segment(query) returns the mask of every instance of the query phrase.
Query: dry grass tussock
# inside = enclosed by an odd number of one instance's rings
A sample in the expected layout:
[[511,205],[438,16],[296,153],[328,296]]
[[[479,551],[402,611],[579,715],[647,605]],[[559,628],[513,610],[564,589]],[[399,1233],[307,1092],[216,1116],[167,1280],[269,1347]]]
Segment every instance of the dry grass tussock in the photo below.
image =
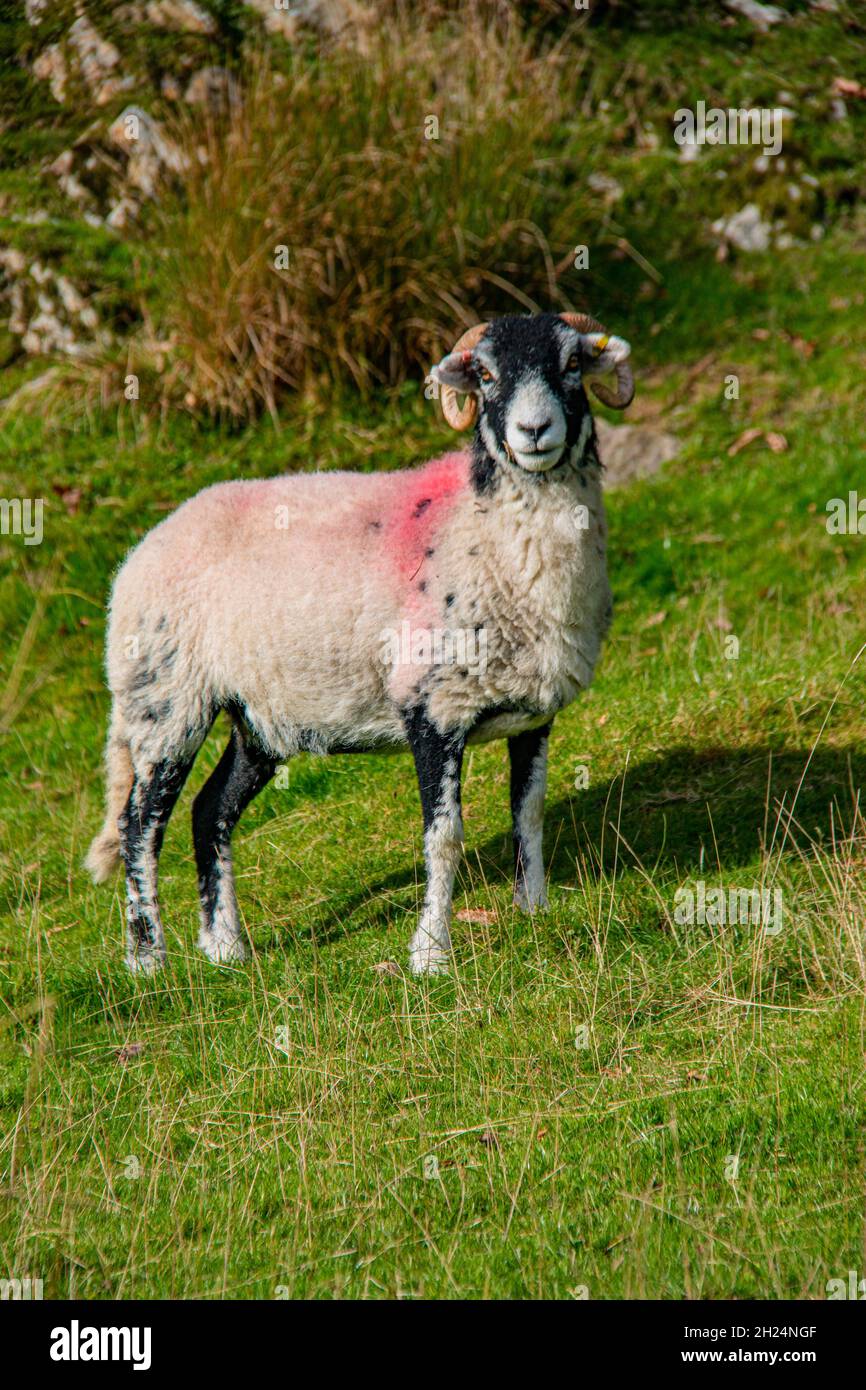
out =
[[195,161],[182,195],[163,211],[162,326],[188,364],[188,387],[201,404],[238,419],[274,405],[281,390],[309,384],[310,379],[343,380],[363,389],[425,371],[458,329],[486,313],[566,306],[558,276],[571,264],[571,247],[588,236],[576,215],[580,150],[575,136],[573,56],[553,44],[542,50],[516,26],[477,18],[457,31],[402,28],[381,31],[364,57],[345,47],[314,67],[300,57],[287,74],[260,65],[247,74],[242,98],[223,119],[180,132]]

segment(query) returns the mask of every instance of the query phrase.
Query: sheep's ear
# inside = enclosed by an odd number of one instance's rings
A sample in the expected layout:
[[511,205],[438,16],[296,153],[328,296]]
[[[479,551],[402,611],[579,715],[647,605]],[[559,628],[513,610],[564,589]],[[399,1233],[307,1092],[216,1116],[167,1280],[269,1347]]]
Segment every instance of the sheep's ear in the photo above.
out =
[[473,363],[473,353],[469,349],[452,352],[431,369],[430,376],[442,386],[451,388],[461,394],[469,394],[478,391],[478,381],[477,372]]
[[629,358],[631,350],[628,342],[622,338],[601,332],[581,334],[581,341],[583,360],[583,371],[585,375],[601,375],[611,371]]

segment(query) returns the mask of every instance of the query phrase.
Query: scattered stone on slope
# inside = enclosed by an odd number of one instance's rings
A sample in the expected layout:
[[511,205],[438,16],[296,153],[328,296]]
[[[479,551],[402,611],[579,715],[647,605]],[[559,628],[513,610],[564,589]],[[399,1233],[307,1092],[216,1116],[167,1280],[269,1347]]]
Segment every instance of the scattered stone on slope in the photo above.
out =
[[0,297],[9,307],[8,331],[20,339],[23,350],[30,355],[60,354],[71,357],[84,357],[110,342],[110,334],[100,326],[96,311],[68,276],[56,273],[37,259],[28,266],[22,253],[14,247],[0,247]]
[[723,0],[725,7],[730,11],[746,19],[762,32],[766,32],[774,25],[790,18],[788,13],[776,6],[760,3],[756,0]]
[[48,172],[53,174],[57,177],[59,189],[74,202],[85,204],[90,198],[89,191],[78,177],[74,170],[75,155],[73,150],[67,149],[58,156],[49,167]]
[[693,133],[688,133],[679,148],[679,158],[681,162],[688,163],[696,161],[700,156],[703,146],[699,144]]
[[[117,80],[111,75],[120,62],[120,54],[115,45],[101,36],[86,15],[82,13],[69,29],[68,42],[77,55],[79,69],[84,80],[100,105],[115,94]],[[107,87],[109,94],[104,95]]]
[[132,105],[125,108],[108,129],[108,139],[127,156],[126,182],[149,199],[154,198],[160,181],[166,173],[181,176],[188,166],[188,161],[178,146],[166,136],[160,123],[142,108]]
[[182,175],[187,167],[187,160],[182,151],[153,116],[141,107],[131,104],[107,127],[99,120],[80,136],[74,146],[63,151],[47,168],[57,178],[59,188],[77,207],[89,225],[98,226],[105,222],[116,231],[126,230],[135,220],[142,200],[155,198],[165,179]]
[[766,251],[770,245],[772,227],[763,221],[760,210],[756,204],[749,203],[729,217],[717,219],[712,225],[712,230],[722,244],[727,243],[744,252],[755,252]]
[[119,5],[114,9],[114,17],[117,23],[125,28],[129,28],[144,24],[147,18],[144,4],[134,0],[130,2]]
[[68,72],[66,61],[61,46],[53,43],[40,52],[35,59],[32,70],[37,79],[49,82],[51,94],[60,105],[64,102]]
[[267,32],[280,35],[289,40],[294,40],[298,31],[298,21],[295,15],[287,10],[276,9],[272,0],[241,0],[245,5],[259,14],[263,21]]
[[107,225],[116,231],[124,231],[134,224],[140,210],[139,205],[135,200],[128,197],[122,197],[109,211],[105,220]]
[[659,472],[663,464],[679,453],[680,443],[674,435],[638,425],[612,425],[602,418],[595,418],[600,457],[604,465],[604,484],[607,489],[619,487],[636,480],[652,476]]
[[84,138],[74,147],[65,149],[48,167],[48,172],[56,177],[60,191],[74,203],[90,223],[95,216],[99,222],[99,213],[106,194],[106,180],[122,175],[122,165],[116,160],[107,161],[96,156],[96,147],[92,140]]
[[26,259],[23,253],[15,247],[0,248],[0,264],[10,275],[19,276],[23,275],[27,268]]
[[72,25],[64,41],[49,45],[35,57],[32,70],[37,79],[49,82],[51,94],[60,105],[65,103],[70,76],[80,76],[98,107],[112,101],[118,94],[134,85],[134,79],[117,71],[121,56],[116,46],[102,37],[85,14],[81,14]]
[[351,26],[361,27],[370,21],[371,15],[369,9],[355,0],[294,0],[291,9],[275,7],[274,0],[242,0],[242,2],[261,16],[267,31],[294,40],[300,28],[308,27],[326,35],[335,36]]
[[186,102],[192,105],[204,106],[213,112],[223,111],[239,100],[240,90],[235,79],[227,69],[217,66],[208,66],[197,71],[191,78],[183,94]]
[[57,289],[64,307],[68,314],[80,317],[85,311],[87,306],[83,297],[66,275],[58,275],[55,281]]
[[624,189],[618,181],[609,175],[599,172],[592,172],[587,178],[587,184],[592,190],[601,194],[607,202],[614,203],[620,200],[624,195]]
[[217,25],[213,16],[194,0],[149,0],[146,6],[146,18],[157,27],[175,31],[211,36],[217,32]]
[[32,26],[38,26],[41,22],[48,9],[48,0],[25,0],[25,16],[28,23]]

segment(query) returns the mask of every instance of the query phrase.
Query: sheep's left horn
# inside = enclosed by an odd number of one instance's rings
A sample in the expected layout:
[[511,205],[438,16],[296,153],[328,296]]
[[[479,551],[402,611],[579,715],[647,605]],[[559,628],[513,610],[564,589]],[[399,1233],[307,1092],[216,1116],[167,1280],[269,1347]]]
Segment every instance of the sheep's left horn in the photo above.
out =
[[[477,414],[477,399],[472,395],[467,396],[462,407],[458,403],[458,393],[453,387],[443,386],[441,394],[441,405],[446,420],[455,430],[462,431],[474,424]],[[453,346],[452,353],[464,352],[468,353],[477,345],[488,327],[487,321],[475,325],[466,331]]]
[[621,410],[629,406],[634,397],[635,389],[633,374],[628,360],[615,364],[616,387],[615,391],[602,383],[592,382],[591,387],[594,393],[601,401],[612,409]]
[[[616,387],[615,391],[601,383],[591,382],[591,388],[597,397],[610,408],[620,410],[626,408],[633,400],[635,389],[633,375],[629,361],[625,360],[615,365]],[[589,315],[583,314],[564,313],[559,316],[567,323],[581,333],[599,332],[606,333],[604,326]]]

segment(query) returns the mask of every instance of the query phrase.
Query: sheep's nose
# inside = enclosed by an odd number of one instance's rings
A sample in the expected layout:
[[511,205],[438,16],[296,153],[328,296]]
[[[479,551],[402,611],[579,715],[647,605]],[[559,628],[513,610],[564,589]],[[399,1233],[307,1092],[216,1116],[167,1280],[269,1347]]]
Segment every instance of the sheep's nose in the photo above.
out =
[[548,430],[552,423],[551,417],[536,425],[529,425],[518,422],[518,428],[524,433],[532,437],[537,444],[540,437]]

